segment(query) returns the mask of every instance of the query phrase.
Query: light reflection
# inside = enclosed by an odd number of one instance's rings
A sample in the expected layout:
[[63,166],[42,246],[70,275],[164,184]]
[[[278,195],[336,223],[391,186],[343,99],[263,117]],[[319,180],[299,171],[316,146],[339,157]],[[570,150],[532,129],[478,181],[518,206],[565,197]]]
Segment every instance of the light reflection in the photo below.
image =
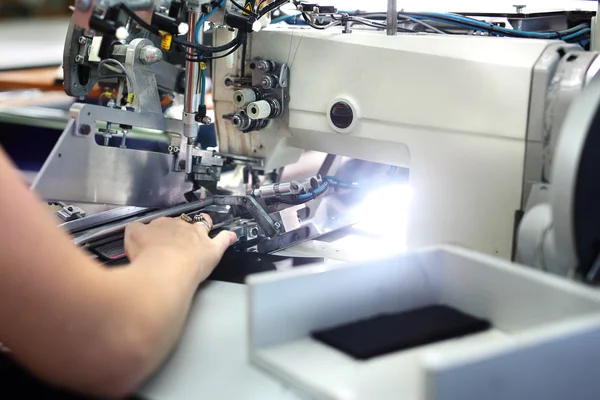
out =
[[360,216],[361,221],[353,226],[360,233],[356,235],[350,235],[335,244],[350,252],[356,251],[356,258],[370,258],[376,253],[378,255],[397,254],[407,251],[407,235],[410,210],[413,197],[412,188],[407,184],[392,184],[371,189],[361,204],[355,208],[354,212]]

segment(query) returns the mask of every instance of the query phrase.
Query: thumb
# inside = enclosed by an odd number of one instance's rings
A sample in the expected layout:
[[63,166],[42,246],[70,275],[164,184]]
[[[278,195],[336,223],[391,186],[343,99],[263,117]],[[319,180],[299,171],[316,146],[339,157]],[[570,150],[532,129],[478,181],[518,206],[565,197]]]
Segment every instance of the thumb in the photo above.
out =
[[234,232],[228,231],[221,231],[217,236],[212,239],[213,244],[217,247],[221,255],[232,245],[237,241],[237,236]]

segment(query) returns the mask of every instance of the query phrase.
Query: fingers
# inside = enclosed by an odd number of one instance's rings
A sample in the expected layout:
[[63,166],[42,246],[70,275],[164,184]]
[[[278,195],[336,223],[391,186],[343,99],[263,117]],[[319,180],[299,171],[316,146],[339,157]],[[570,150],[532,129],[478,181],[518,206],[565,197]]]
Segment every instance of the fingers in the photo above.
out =
[[127,225],[125,229],[124,242],[124,246],[125,252],[130,261],[133,261],[136,257],[139,250],[139,246],[138,241],[136,238],[136,234],[140,228],[144,226],[142,223],[134,222]]
[[212,239],[213,244],[215,245],[221,255],[226,251],[229,247],[237,242],[237,236],[234,232],[228,231],[221,231],[217,236]]
[[194,226],[197,230],[200,235],[204,236],[208,236],[209,232],[211,231],[213,226],[213,222],[210,216],[206,214],[200,214],[201,218],[201,220],[200,221],[195,223]]
[[125,231],[126,235],[129,231],[129,233],[133,232],[138,229],[139,229],[139,227],[143,226],[143,224],[139,222],[134,222],[130,223],[126,226]]

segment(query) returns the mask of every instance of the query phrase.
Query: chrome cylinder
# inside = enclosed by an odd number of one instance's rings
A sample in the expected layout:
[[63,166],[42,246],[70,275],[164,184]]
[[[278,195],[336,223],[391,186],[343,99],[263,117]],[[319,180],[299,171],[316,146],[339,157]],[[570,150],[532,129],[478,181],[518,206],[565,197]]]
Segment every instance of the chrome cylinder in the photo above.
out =
[[[198,84],[200,77],[199,64],[196,62],[186,61],[186,81],[184,105],[184,112],[189,113],[197,113],[196,104],[196,100]],[[190,10],[188,23],[189,25],[188,41],[195,43],[195,34],[197,27],[200,14],[198,10],[194,9],[195,10]],[[194,55],[193,49],[188,49],[188,55],[191,59]]]
[[254,197],[261,198],[267,198],[286,195],[294,195],[299,193],[302,187],[300,183],[296,181],[292,181],[288,182],[266,185],[259,188],[251,190],[248,194]]
[[[200,74],[199,63],[191,61],[186,61],[186,84],[184,98],[183,129],[183,142],[181,148],[184,149],[186,165],[184,170],[188,174],[192,172],[192,151],[199,128],[198,122],[196,121],[197,109],[198,104],[196,100],[198,96],[198,82],[200,78]],[[188,24],[189,26],[188,41],[195,43],[195,33],[198,27],[200,13],[198,8],[190,8]],[[188,57],[193,58],[194,54],[194,50],[188,49]]]
[[397,0],[388,0],[387,5],[387,17],[386,34],[392,36],[397,34],[398,19],[397,4]]

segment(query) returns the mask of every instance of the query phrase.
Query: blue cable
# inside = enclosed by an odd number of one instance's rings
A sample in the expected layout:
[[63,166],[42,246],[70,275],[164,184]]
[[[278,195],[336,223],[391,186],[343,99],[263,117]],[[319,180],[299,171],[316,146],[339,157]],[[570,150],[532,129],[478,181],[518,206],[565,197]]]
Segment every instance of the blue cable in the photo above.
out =
[[562,37],[562,40],[570,40],[583,34],[592,32],[591,31],[591,29],[587,28],[581,31]]
[[[196,43],[200,44],[200,33],[205,22],[220,8],[224,6],[227,0],[222,0],[220,4],[217,6],[210,12],[202,16],[198,21],[194,34],[194,38]],[[201,84],[200,103],[201,107],[205,105],[206,89],[206,69],[201,69]],[[202,62],[203,57],[200,57],[200,62]]]
[[[410,13],[405,14],[414,18],[434,21],[453,25],[472,30],[477,30],[485,32],[490,32],[490,24],[480,21],[454,14],[429,12],[425,15],[414,15]],[[585,28],[567,35],[561,37],[561,31],[555,32],[534,32],[511,29],[497,26],[493,26],[493,34],[500,36],[514,36],[526,38],[556,39],[565,40],[565,41],[574,39],[580,36],[591,32],[590,28]],[[271,21],[272,24],[295,19],[299,15],[289,15],[276,18]],[[554,37],[558,34],[559,38]]]
[[196,27],[194,34],[194,38],[196,43],[201,44],[199,39],[200,33],[201,30],[204,24],[218,9],[224,6],[227,0],[222,0],[220,4],[214,8],[213,9],[212,11],[202,16],[199,20]]
[[[414,18],[421,19],[430,20],[439,22],[452,24],[469,29],[477,29],[481,31],[488,32],[490,31],[490,24],[464,17],[459,15],[430,12],[425,15],[415,15],[408,13],[407,14]],[[493,27],[494,33],[495,33],[501,36],[515,36],[515,33],[518,34],[524,35],[524,37],[548,39],[559,39],[554,37],[558,33],[560,37],[560,32],[547,32],[543,33],[539,32],[535,32],[523,31],[495,26]],[[570,40],[583,34],[590,32],[590,28],[584,28],[579,31],[573,33],[559,38],[563,40]],[[453,21],[448,21],[449,19]]]
[[318,197],[320,195],[325,191],[327,190],[329,186],[329,181],[325,180],[322,185],[317,188],[312,192],[298,195],[298,199],[302,201],[307,200]]
[[[425,13],[423,14],[429,15],[456,20],[456,21],[478,26],[484,30],[489,31],[490,27],[490,24],[468,18],[458,15],[432,12]],[[555,33],[553,32],[549,33],[531,32],[515,30],[497,26],[494,26],[494,30],[499,32],[503,32],[509,34],[516,32],[526,34],[533,37],[544,38],[552,37]],[[422,16],[417,16],[422,18]]]
[[359,184],[354,182],[349,182],[343,181],[336,177],[332,176],[325,176],[323,179],[329,182],[331,185],[340,187],[349,188],[356,188],[360,185]]

